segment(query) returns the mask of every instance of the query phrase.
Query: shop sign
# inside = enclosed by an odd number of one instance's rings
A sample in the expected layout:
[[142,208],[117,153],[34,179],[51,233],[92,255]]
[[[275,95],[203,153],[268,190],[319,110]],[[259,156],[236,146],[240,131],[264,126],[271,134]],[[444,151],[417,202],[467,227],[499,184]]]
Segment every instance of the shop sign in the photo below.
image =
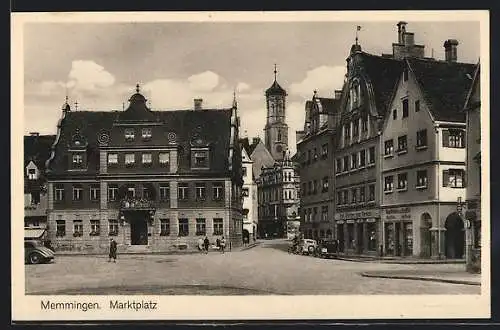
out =
[[354,223],[355,221],[351,219],[352,220],[347,220],[346,223],[351,224],[349,223]]
[[342,220],[340,220],[335,223],[339,224],[344,224],[344,221]]
[[375,209],[373,210],[368,210],[349,212],[344,212],[336,213],[335,216],[335,220],[356,219],[375,218],[380,217],[380,213],[379,210]]
[[385,209],[384,212],[384,221],[388,221],[411,220],[411,208],[409,207],[400,207],[402,208],[397,208]]

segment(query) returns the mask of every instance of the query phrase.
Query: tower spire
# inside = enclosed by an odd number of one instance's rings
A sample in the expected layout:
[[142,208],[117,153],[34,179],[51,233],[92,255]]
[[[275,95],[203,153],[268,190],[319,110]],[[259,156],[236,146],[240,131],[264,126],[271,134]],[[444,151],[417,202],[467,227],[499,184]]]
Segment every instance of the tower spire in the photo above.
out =
[[274,64],[274,79],[276,82],[277,78],[277,66],[278,65]]
[[139,93],[140,93],[140,86],[138,82],[136,85],[136,92]]
[[358,33],[361,29],[361,27],[359,24],[356,29],[356,31],[355,44],[358,45]]
[[237,108],[236,92],[236,86],[233,90],[233,108]]

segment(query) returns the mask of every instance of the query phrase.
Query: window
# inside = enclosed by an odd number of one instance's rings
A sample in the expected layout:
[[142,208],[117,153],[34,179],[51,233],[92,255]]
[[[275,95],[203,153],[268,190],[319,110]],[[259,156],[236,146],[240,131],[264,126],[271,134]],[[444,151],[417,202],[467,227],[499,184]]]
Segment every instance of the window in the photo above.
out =
[[128,128],[126,129],[125,130],[125,140],[128,141],[133,141],[135,138],[135,133],[134,129]]
[[197,218],[196,221],[196,236],[205,236],[206,234],[206,222],[205,218]]
[[417,140],[416,145],[417,149],[420,148],[426,147],[427,145],[427,131],[426,129],[422,129],[424,130],[417,131]]
[[136,194],[135,193],[135,187],[128,187],[127,190],[127,197],[130,198],[135,198]]
[[109,155],[108,153],[108,164],[112,165],[113,164],[118,164],[118,154],[114,153],[110,153]]
[[82,200],[83,194],[83,188],[79,185],[75,186],[73,186],[73,199],[74,201],[78,201]]
[[317,207],[314,207],[313,210],[312,220],[315,221],[316,221],[317,216],[318,212],[318,211]]
[[281,130],[278,130],[277,139],[278,143],[279,142],[283,139],[282,138]]
[[407,136],[405,135],[403,136],[399,136],[398,139],[398,154],[405,153],[407,152]]
[[63,220],[57,220],[56,223],[56,237],[64,237],[66,234],[65,221]]
[[359,153],[359,158],[360,166],[358,167],[362,168],[365,167],[366,163],[366,154],[365,150],[361,150]]
[[416,100],[414,103],[415,108],[415,112],[419,112],[420,110],[420,100]]
[[386,176],[384,179],[384,192],[388,193],[393,191],[394,185],[394,180],[393,176]]
[[99,236],[100,234],[100,220],[90,220],[91,229],[90,234],[90,236]]
[[213,183],[212,186],[212,191],[213,197],[212,195],[213,200],[219,200],[223,199],[224,194],[223,193],[223,187],[222,183]]
[[244,165],[242,168],[242,176],[245,177],[247,176],[247,169]]
[[368,130],[368,116],[364,116],[366,117],[363,117],[361,121],[362,125],[362,132],[367,132]]
[[115,201],[117,199],[118,193],[118,187],[115,185],[112,185],[108,186],[108,201]]
[[336,160],[336,173],[341,173],[342,171],[342,160],[343,159],[339,158],[337,159]]
[[321,218],[323,222],[327,222],[328,220],[328,206],[322,206],[322,213]]
[[397,118],[397,109],[394,109],[393,112],[393,120],[396,120]]
[[350,138],[350,124],[345,124],[344,127],[344,138],[346,142],[347,144]]
[[147,140],[151,139],[152,135],[152,129],[150,128],[142,128],[142,138],[143,140]]
[[143,189],[142,194],[142,198],[146,199],[147,200],[152,200],[153,198],[153,196],[151,186],[144,186]]
[[249,188],[243,188],[242,191],[242,196],[244,197],[248,197],[249,195]]
[[355,153],[351,155],[351,167],[352,169],[356,169],[358,166],[358,155],[359,154]]
[[408,185],[407,178],[407,173],[400,173],[399,175],[398,173],[398,178],[397,189],[403,191],[407,190],[407,183]]
[[363,186],[359,188],[359,201],[360,203],[364,203],[365,201],[365,187]]
[[465,171],[461,169],[451,169],[447,170],[443,170],[443,187],[459,188],[463,188],[465,187],[464,182]]
[[170,196],[170,189],[169,185],[160,185],[159,189],[160,195],[160,199],[161,201],[165,201],[169,200]]
[[90,199],[93,201],[98,201],[100,198],[100,187],[97,185],[92,185],[90,188]]
[[329,178],[328,177],[324,177],[322,183],[322,192],[328,192],[329,180]]
[[357,202],[357,188],[353,188],[351,191],[351,202],[352,204],[356,204]]
[[390,140],[385,141],[384,146],[384,154],[387,158],[387,156],[392,156],[393,152],[393,141],[392,139]]
[[409,106],[408,99],[403,99],[402,102],[402,118],[407,118],[409,113]]
[[119,231],[119,227],[118,220],[114,219],[110,219],[112,220],[109,220],[109,236],[117,236]]
[[151,165],[152,163],[152,154],[148,153],[144,153],[146,154],[142,154],[142,164],[147,165]]
[[408,70],[405,68],[403,72],[403,81],[407,81],[408,79]]
[[63,201],[65,199],[64,192],[64,186],[62,185],[56,185],[55,188],[55,201]]
[[31,197],[31,205],[36,205],[40,204],[40,191],[34,191],[30,193]]
[[451,129],[447,130],[443,130],[443,145],[444,147],[455,148],[464,148],[465,146],[464,139],[465,141],[465,133],[463,130],[455,129]]
[[76,153],[72,155],[72,163],[74,167],[81,167],[83,163],[83,155],[80,153]]
[[178,199],[181,200],[187,200],[188,198],[188,184],[186,183],[179,183],[178,186]]
[[36,180],[37,178],[37,176],[36,169],[32,168],[30,169],[28,169],[28,179],[31,180]]
[[194,167],[199,168],[203,168],[208,167],[208,153],[205,151],[198,151],[194,153],[193,157],[194,163]]
[[82,220],[74,220],[73,223],[73,236],[75,237],[79,237],[83,236],[83,227]]
[[160,219],[160,236],[169,236],[170,234],[170,219],[166,218],[162,218],[164,219]]
[[376,185],[372,184],[368,186],[370,187],[369,188],[368,201],[375,201],[375,186]]
[[427,187],[428,181],[427,174],[427,170],[421,170],[417,171],[417,183],[416,188],[418,188],[422,189]]
[[159,153],[159,162],[160,166],[167,167],[169,166],[170,158],[170,154],[168,153]]
[[369,164],[374,164],[375,162],[375,147],[370,147],[369,150]]
[[130,166],[134,164],[135,162],[135,154],[125,154],[125,164],[128,166]]
[[359,124],[358,120],[354,120],[356,121],[353,121],[353,136],[354,138],[359,136]]
[[188,218],[179,218],[178,227],[179,231],[178,232],[178,236],[188,236],[189,234]]
[[344,190],[343,193],[343,203],[344,205],[348,204],[348,198],[349,194],[348,190]]
[[322,159],[326,159],[328,156],[328,144],[323,144],[322,147],[322,153],[321,155]]
[[344,172],[349,170],[349,160],[348,156],[344,156],[343,161],[343,170]]
[[317,193],[318,187],[318,182],[319,181],[315,180],[313,182],[313,192],[311,193],[315,194]]
[[223,235],[223,219],[221,218],[214,218],[213,221],[213,235]]
[[199,200],[205,200],[207,196],[205,185],[204,183],[197,183],[196,186],[196,199]]
[[343,197],[342,192],[343,191],[337,191],[337,205],[341,205],[343,204],[342,195]]

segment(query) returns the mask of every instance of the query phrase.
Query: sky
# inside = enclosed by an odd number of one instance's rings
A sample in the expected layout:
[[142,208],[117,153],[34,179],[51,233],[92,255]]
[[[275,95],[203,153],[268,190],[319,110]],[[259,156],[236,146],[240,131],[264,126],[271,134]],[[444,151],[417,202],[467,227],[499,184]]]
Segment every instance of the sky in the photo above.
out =
[[[321,97],[333,97],[334,89],[341,89],[346,69],[346,59],[355,38],[356,25],[360,25],[359,42],[365,52],[378,55],[392,52],[392,43],[397,41],[397,20],[384,22],[154,22],[120,23],[27,23],[24,27],[24,133],[55,134],[57,124],[66,95],[73,110],[78,101],[78,110],[99,111],[120,110],[128,105],[128,98],[133,94],[137,82],[153,110],[192,109],[194,98],[202,98],[205,108],[230,108],[235,90],[241,119],[241,135],[262,137],[266,118],[264,93],[274,80],[274,64],[277,64],[277,80],[288,93],[286,114],[289,127],[289,148],[295,152],[295,131],[303,128],[305,101],[311,98],[315,89]],[[427,22],[407,20],[407,32],[415,32],[415,43],[425,44],[425,55],[444,60],[443,42],[447,39],[458,39],[458,60],[462,62],[478,63],[480,51],[479,22]]]

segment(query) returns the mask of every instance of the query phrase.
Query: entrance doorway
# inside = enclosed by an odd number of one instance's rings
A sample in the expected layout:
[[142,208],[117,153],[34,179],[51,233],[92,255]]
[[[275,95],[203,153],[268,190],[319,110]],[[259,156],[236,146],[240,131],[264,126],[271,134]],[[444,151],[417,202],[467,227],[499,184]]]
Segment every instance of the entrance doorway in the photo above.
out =
[[400,222],[396,222],[395,225],[395,255],[397,256],[401,256],[402,248],[401,243],[401,239],[402,231],[401,224]]
[[425,258],[429,258],[431,255],[431,233],[430,229],[432,226],[432,219],[429,213],[425,213],[421,215],[420,226],[420,240],[421,244],[420,253],[421,257]]
[[131,228],[131,245],[148,245],[148,226],[146,217],[143,213],[139,213],[131,216],[130,226]]
[[364,230],[363,225],[362,223],[358,223],[357,226],[357,235],[356,239],[357,245],[356,247],[357,253],[361,253],[363,252],[364,238]]
[[447,258],[456,259],[460,259],[464,258],[465,236],[464,225],[462,220],[458,214],[454,212],[447,217],[445,223],[445,254]]
[[339,252],[344,252],[345,245],[344,230],[344,225],[342,224],[338,224],[337,227],[337,235],[339,248]]

